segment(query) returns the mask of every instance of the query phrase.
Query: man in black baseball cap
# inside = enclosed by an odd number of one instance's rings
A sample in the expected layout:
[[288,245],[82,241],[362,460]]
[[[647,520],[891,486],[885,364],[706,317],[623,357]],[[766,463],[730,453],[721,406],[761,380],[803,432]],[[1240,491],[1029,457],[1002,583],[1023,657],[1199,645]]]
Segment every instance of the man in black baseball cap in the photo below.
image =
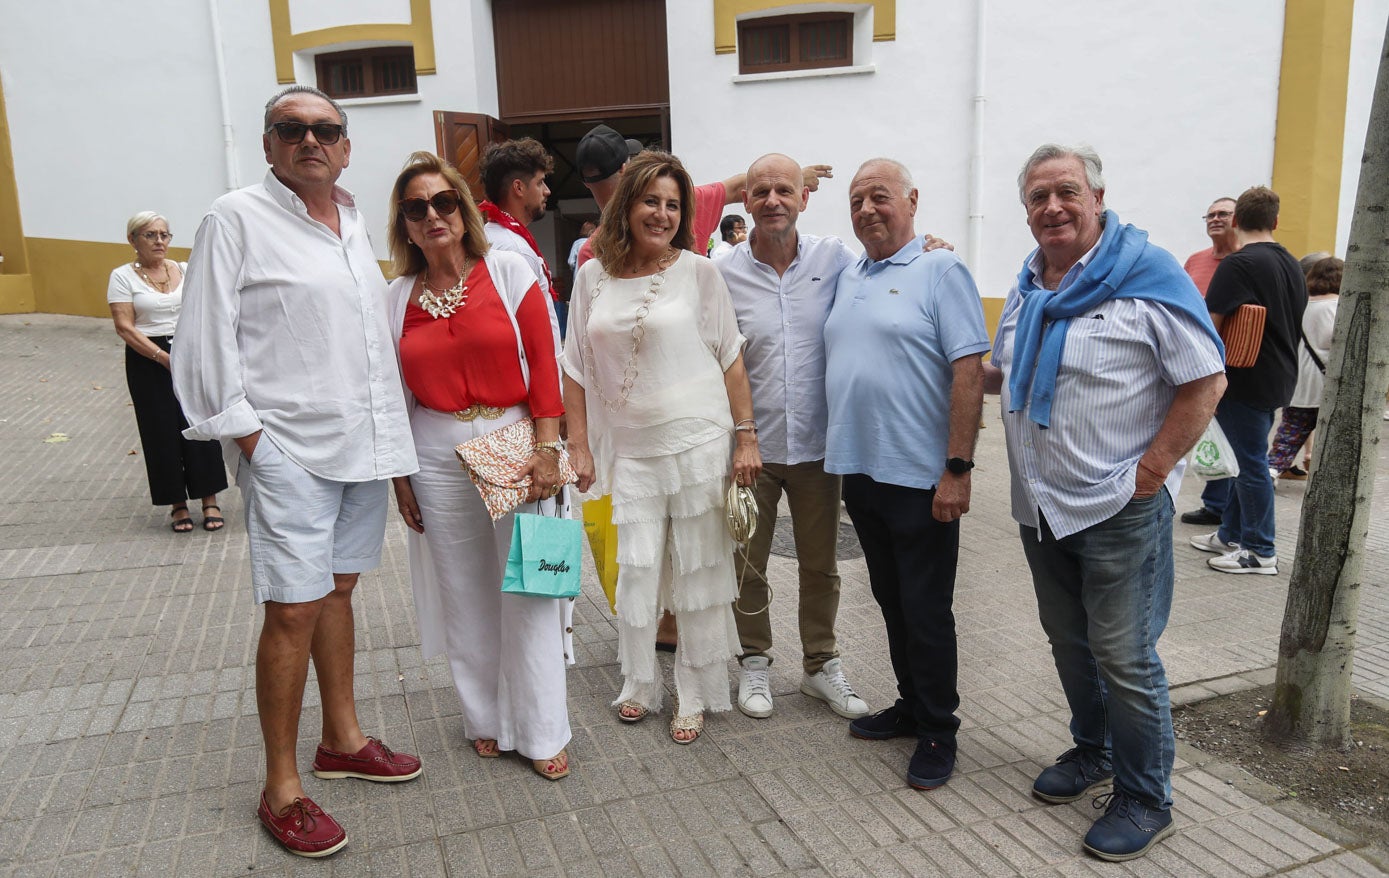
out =
[[638,141],[623,136],[609,126],[600,124],[585,135],[579,142],[576,152],[576,162],[582,181],[592,192],[601,209],[616,189],[619,173],[630,157],[639,153],[643,147]]
[[[622,169],[630,158],[644,149],[638,141],[625,137],[606,124],[600,124],[583,136],[576,149],[575,162],[582,181],[589,190],[601,211],[615,193]],[[723,181],[695,187],[695,203],[691,206],[696,242],[702,251],[718,228],[725,205],[741,202],[746,176],[740,173]],[[833,176],[829,165],[809,165],[802,169],[806,187],[813,191],[818,189],[820,179]],[[577,265],[581,266],[593,256],[590,243],[585,241],[578,254]],[[658,642],[664,646],[664,629],[658,636]]]

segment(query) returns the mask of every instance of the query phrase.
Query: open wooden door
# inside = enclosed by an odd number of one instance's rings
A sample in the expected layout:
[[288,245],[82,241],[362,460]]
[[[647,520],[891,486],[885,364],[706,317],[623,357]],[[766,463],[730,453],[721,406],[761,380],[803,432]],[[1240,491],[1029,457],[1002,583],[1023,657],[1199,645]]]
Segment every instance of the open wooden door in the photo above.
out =
[[484,197],[480,174],[480,163],[483,152],[489,143],[509,140],[509,129],[507,125],[492,117],[482,114],[442,111],[435,111],[436,141],[436,153],[453,164],[468,183],[475,201],[481,201]]

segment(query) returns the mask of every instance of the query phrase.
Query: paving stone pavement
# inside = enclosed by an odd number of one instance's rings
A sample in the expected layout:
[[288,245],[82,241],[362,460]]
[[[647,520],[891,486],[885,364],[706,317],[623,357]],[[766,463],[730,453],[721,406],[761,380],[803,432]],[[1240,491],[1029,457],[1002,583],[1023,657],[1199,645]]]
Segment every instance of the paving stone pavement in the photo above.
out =
[[[590,572],[576,613],[577,666],[569,671],[573,775],[558,784],[539,779],[520,759],[479,760],[463,738],[457,701],[443,660],[422,661],[406,573],[402,525],[392,516],[382,569],[364,576],[357,592],[357,699],[365,730],[423,758],[426,772],[418,782],[389,786],[306,777],[307,791],[348,826],[352,844],[329,861],[302,861],[279,850],[254,820],[262,766],[252,671],[259,616],[250,596],[240,501],[234,490],[224,495],[225,532],[174,535],[164,509],[151,507],[123,376],[121,346],[108,321],[44,315],[0,316],[0,788],[0,876],[581,876],[1377,875],[1389,860],[1225,767],[1181,750],[1174,785],[1179,833],[1142,860],[1111,866],[1083,856],[1079,840],[1093,816],[1089,801],[1048,807],[1027,795],[1033,776],[1069,745],[1064,704],[1042,632],[1008,503],[1006,465],[996,407],[987,408],[971,513],[964,522],[956,610],[960,639],[961,729],[958,771],[946,787],[922,794],[904,785],[908,743],[856,741],[824,706],[799,694],[793,558],[772,558],[776,714],[767,721],[717,714],[694,747],[674,746],[660,718],[633,727],[618,723],[609,705],[619,688],[615,629]],[[1275,577],[1217,575],[1185,541],[1197,528],[1176,525],[1177,598],[1161,649],[1180,700],[1258,683],[1273,665],[1304,485],[1280,485],[1277,511],[1284,572]],[[1383,445],[1361,607],[1355,681],[1362,692],[1389,699],[1389,449]],[[895,692],[881,622],[861,559],[844,561],[840,632],[847,673],[871,706],[886,706]],[[299,763],[310,764],[319,720],[317,692],[308,686]],[[1194,508],[1199,485],[1189,481],[1176,508]]]

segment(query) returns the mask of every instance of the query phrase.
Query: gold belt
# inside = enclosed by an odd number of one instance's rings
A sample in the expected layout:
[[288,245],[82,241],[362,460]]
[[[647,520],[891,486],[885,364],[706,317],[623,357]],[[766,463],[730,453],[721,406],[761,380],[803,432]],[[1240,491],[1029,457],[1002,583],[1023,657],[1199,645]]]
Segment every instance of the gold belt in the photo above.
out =
[[469,422],[475,420],[480,417],[488,420],[500,418],[505,412],[506,408],[474,404],[463,410],[454,412],[454,417],[460,421]]

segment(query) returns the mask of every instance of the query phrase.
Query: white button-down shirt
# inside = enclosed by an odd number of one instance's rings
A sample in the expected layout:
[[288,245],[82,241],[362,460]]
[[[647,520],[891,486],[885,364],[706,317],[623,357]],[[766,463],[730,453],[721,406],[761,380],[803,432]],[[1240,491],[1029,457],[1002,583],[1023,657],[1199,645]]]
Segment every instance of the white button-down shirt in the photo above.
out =
[[743,357],[749,375],[761,455],[768,462],[791,465],[824,459],[828,411],[825,390],[825,358],[824,326],[834,302],[837,277],[856,257],[839,238],[799,234],[796,256],[783,275],[753,257],[749,241],[741,242],[715,262],[729,287],[740,331],[747,339]]
[[[1130,501],[1135,490],[1137,463],[1162,425],[1180,385],[1223,371],[1222,357],[1205,330],[1185,315],[1150,300],[1112,297],[1088,313],[1071,319],[1056,383],[1049,429],[1041,429],[1023,409],[1012,413],[1008,382],[1013,367],[1014,339],[1022,298],[1015,282],[1005,302],[991,361],[1004,372],[1001,402],[1010,467],[1012,515],[1022,525],[1038,528],[1040,511],[1054,535],[1059,539],[1109,519]],[[1097,251],[1093,248],[1064,276],[1057,289],[1064,289],[1076,280]],[[1185,463],[1179,462],[1165,483],[1173,498],[1178,492]],[[1043,266],[1039,250],[1027,267],[1039,279]]]
[[235,473],[241,457],[233,440],[260,431],[304,469],[322,478],[345,482],[367,481],[414,473],[417,467],[386,310],[386,287],[362,218],[347,190],[335,189],[341,235],[310,217],[303,201],[268,171],[262,183],[219,197],[204,219],[196,235],[184,287],[183,309],[171,361],[175,388],[190,426],[183,434],[190,439],[222,439],[227,464]]

